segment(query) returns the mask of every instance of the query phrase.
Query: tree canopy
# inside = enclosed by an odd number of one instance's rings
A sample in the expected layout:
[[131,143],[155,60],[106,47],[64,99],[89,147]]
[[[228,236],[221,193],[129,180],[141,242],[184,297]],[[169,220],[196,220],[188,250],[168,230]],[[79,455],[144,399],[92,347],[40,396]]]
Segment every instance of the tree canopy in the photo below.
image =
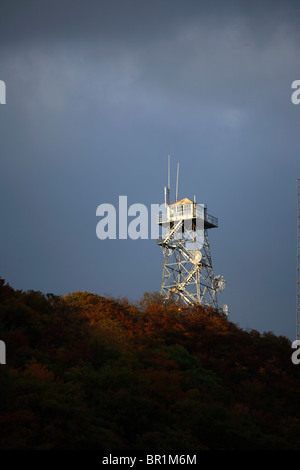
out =
[[173,303],[165,305],[158,293],[146,293],[139,302],[104,297],[86,292],[77,292],[63,296],[47,295],[34,291],[16,291],[0,278],[0,339],[6,343],[7,365],[0,365],[0,449],[71,449],[128,450],[256,450],[265,449],[300,450],[300,419],[298,393],[300,382],[299,370],[291,361],[291,345],[288,339],[270,332],[260,333],[255,330],[245,331],[212,309],[198,307],[187,309]]

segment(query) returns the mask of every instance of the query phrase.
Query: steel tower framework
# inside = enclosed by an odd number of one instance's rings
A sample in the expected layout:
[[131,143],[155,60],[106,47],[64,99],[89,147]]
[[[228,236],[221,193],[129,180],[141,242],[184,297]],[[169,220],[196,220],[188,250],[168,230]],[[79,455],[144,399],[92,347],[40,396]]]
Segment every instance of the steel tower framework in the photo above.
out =
[[300,340],[300,178],[297,178],[297,284],[296,307],[296,339]]
[[[165,188],[165,213],[158,215],[157,222],[164,233],[157,241],[162,250],[164,256],[162,277],[161,294],[166,300],[172,298],[180,301],[185,305],[190,306],[199,304],[212,307],[218,311],[217,294],[225,288],[225,281],[223,276],[214,276],[208,233],[209,229],[218,228],[218,219],[208,214],[206,207],[187,198],[177,201],[178,185],[178,169],[177,172],[176,202],[171,205],[169,200],[170,188],[170,180],[168,176],[168,188]],[[225,304],[222,309],[224,314],[228,315],[228,308]]]

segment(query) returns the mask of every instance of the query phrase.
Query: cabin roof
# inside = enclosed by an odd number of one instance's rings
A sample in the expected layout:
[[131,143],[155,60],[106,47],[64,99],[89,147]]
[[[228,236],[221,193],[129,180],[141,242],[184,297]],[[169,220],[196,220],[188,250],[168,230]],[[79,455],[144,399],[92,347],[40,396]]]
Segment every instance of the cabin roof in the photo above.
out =
[[185,198],[181,200],[174,203],[170,204],[170,206],[174,206],[188,204],[193,204],[193,201],[189,200],[191,199]]

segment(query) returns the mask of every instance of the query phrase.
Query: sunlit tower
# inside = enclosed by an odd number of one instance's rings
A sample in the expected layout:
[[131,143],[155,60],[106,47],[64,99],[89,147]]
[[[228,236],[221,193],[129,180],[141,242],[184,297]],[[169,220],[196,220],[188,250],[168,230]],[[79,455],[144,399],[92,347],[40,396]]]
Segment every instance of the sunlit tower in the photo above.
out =
[[[161,248],[164,255],[161,291],[162,296],[165,300],[172,298],[179,301],[188,306],[198,305],[209,306],[218,310],[217,294],[223,291],[226,283],[222,275],[214,276],[208,233],[210,229],[218,228],[218,219],[208,214],[205,205],[196,203],[195,195],[193,201],[187,198],[178,200],[178,186],[179,164],[177,170],[175,203],[170,203],[170,155],[168,161],[168,185],[165,189],[165,211],[158,215],[157,222],[163,232],[157,243]],[[228,313],[228,305],[223,305],[222,311],[227,317]]]
[[296,339],[300,341],[300,178],[297,178],[297,283],[296,306]]

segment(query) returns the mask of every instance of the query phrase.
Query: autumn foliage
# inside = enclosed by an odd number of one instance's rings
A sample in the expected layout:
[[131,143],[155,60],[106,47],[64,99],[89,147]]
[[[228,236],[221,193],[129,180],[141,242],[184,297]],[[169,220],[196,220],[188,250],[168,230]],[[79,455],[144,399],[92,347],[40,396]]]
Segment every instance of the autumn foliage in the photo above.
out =
[[244,331],[213,310],[200,308],[186,309],[174,304],[164,305],[158,294],[145,294],[140,302],[134,303],[124,299],[112,299],[84,292],[77,292],[65,296],[45,295],[39,292],[16,291],[0,279],[0,339],[6,342],[7,365],[0,365],[0,449],[50,449],[151,450],[192,450],[287,449],[300,450],[300,412],[298,396],[300,387],[300,370],[291,361],[291,344],[287,338],[268,333],[261,334],[254,330]]

